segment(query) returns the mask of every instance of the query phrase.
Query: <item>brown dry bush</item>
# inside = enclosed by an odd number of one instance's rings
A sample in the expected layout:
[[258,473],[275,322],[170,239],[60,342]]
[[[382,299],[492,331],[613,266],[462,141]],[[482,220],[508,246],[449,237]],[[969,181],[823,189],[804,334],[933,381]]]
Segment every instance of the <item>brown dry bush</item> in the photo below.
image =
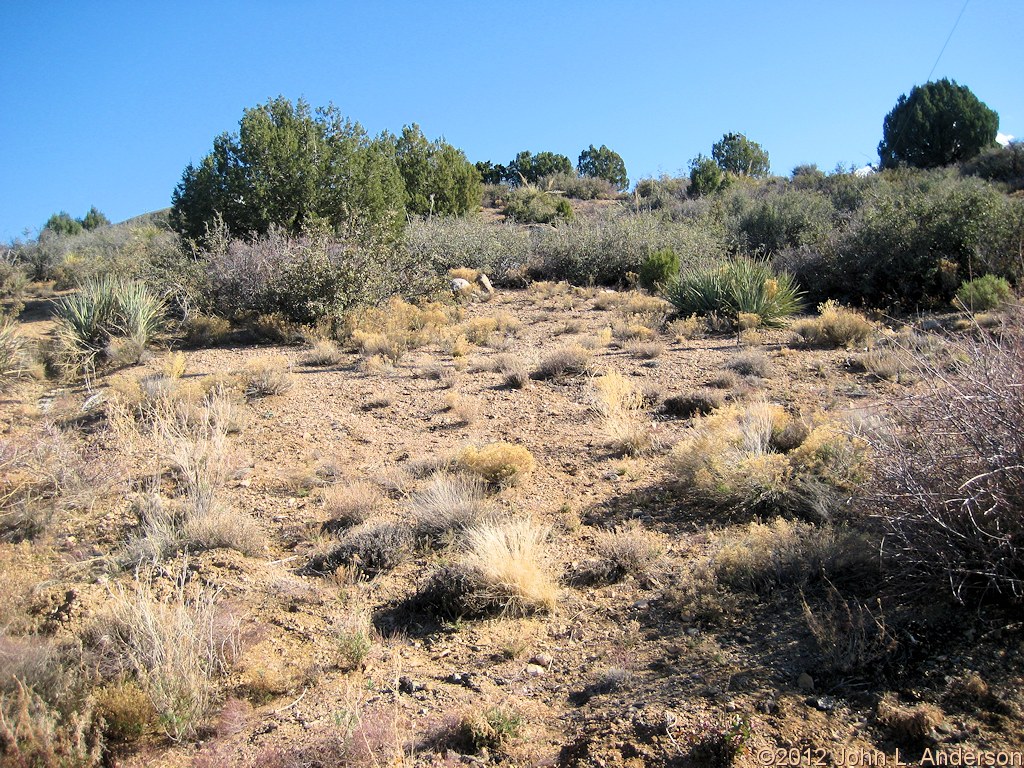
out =
[[813,606],[802,597],[804,618],[816,642],[820,657],[819,669],[829,674],[845,674],[870,670],[877,674],[898,650],[898,644],[891,630],[887,627],[881,601],[877,599],[871,603],[843,595],[836,587],[826,580],[826,598]]
[[329,519],[324,525],[325,529],[332,530],[356,525],[366,521],[383,504],[383,497],[379,489],[371,483],[357,481],[328,486],[321,493],[321,502]]
[[102,765],[103,747],[99,724],[90,708],[64,715],[28,687],[20,684],[14,694],[0,694],[0,765],[12,768],[89,768]]
[[471,446],[463,450],[456,459],[457,466],[464,471],[477,476],[491,486],[499,487],[517,484],[535,468],[536,463],[532,454],[525,447],[505,442],[494,442],[479,447]]
[[859,312],[843,307],[833,300],[829,300],[818,306],[819,315],[817,318],[801,320],[793,324],[793,329],[805,344],[816,346],[845,347],[865,344],[875,330],[873,324]]
[[343,352],[334,341],[327,339],[317,339],[309,350],[303,357],[301,361],[304,365],[321,367],[336,366],[340,364],[344,358]]
[[724,396],[718,391],[714,389],[700,389],[678,395],[671,396],[664,399],[661,409],[663,413],[674,418],[685,419],[700,415],[707,415],[722,407],[725,402]]
[[883,696],[877,705],[875,717],[877,722],[884,730],[889,738],[901,745],[920,746],[934,738],[936,726],[940,725],[945,719],[942,710],[933,704],[921,703],[913,707],[901,705],[894,694],[889,693]]
[[667,544],[664,536],[646,528],[638,521],[634,520],[606,531],[599,531],[595,538],[595,547],[598,558],[597,568],[604,574],[609,581],[618,581],[628,576],[643,577],[656,572],[667,550]]
[[282,355],[269,355],[252,359],[245,364],[237,374],[244,383],[244,391],[249,398],[256,398],[283,394],[292,388],[293,381],[288,360]]
[[772,374],[773,368],[770,361],[762,352],[754,350],[737,353],[727,364],[727,368],[743,376],[754,376],[765,378]]
[[392,570],[402,564],[410,554],[412,546],[412,534],[407,526],[390,523],[382,523],[353,529],[347,532],[339,545],[326,555],[313,558],[308,568],[317,573],[331,573],[342,566],[348,567],[358,574],[373,577]]
[[553,379],[557,380],[570,376],[583,375],[590,372],[592,359],[592,352],[577,344],[570,344],[557,349],[543,358],[538,366],[532,373],[532,378],[543,380]]
[[895,581],[908,591],[932,590],[949,591],[956,600],[973,605],[985,600],[1024,601],[1024,486],[1024,335],[1019,316],[1004,334],[963,340],[954,348],[955,367],[938,366],[918,355],[917,366],[926,388],[921,395],[898,402],[893,429],[875,438],[879,455],[872,491],[865,495],[863,509],[886,530],[884,556]]

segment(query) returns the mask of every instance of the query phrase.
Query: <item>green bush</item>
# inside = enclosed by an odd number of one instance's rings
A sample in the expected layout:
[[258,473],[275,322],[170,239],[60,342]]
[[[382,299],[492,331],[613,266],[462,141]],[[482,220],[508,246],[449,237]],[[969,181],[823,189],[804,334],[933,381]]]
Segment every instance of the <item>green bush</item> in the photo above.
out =
[[131,343],[140,353],[164,324],[163,303],[143,283],[123,280],[110,276],[106,276],[99,279],[87,281],[79,291],[60,300],[56,306],[57,324],[55,349],[57,366],[69,373],[92,369],[96,363],[111,358],[115,349],[114,341],[121,340]]
[[468,267],[486,273],[496,285],[521,285],[528,256],[531,250],[531,237],[529,231],[512,223],[490,223],[479,217],[467,216],[463,217],[435,217],[429,220],[413,219],[407,225],[403,234],[402,246],[406,259],[411,263],[422,265],[437,274],[445,274],[452,268]]
[[660,287],[668,284],[679,275],[680,265],[679,256],[671,249],[663,249],[652,254],[642,263],[638,275],[638,282],[640,286],[652,292]]
[[568,198],[580,200],[607,199],[614,199],[619,194],[614,185],[602,178],[570,174],[558,173],[543,177],[539,181],[537,185],[546,190],[562,192]]
[[801,310],[801,294],[792,278],[786,272],[775,274],[768,262],[742,257],[721,266],[684,270],[677,281],[667,287],[666,296],[682,316],[687,317],[694,313],[704,315],[715,313],[737,319],[741,313],[757,315],[764,326],[778,326],[781,320]]
[[985,151],[973,159],[961,165],[960,171],[963,176],[975,176],[987,180],[1006,184],[1010,191],[1024,189],[1024,142],[1016,141],[1005,147],[995,147]]
[[1011,301],[1015,297],[1008,281],[1003,278],[988,274],[969,281],[964,281],[956,292],[955,303],[966,311],[975,312],[986,311],[997,308]]
[[509,195],[504,212],[507,218],[522,223],[550,223],[560,220],[572,220],[572,205],[563,198],[548,193],[533,185],[529,184],[514,189]]

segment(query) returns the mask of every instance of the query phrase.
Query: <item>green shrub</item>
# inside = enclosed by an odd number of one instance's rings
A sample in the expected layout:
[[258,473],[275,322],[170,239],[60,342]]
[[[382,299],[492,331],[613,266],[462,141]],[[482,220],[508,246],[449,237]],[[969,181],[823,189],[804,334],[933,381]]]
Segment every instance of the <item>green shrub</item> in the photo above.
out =
[[114,342],[120,340],[131,342],[140,353],[164,324],[163,304],[143,283],[126,281],[106,275],[98,280],[89,281],[76,293],[61,299],[56,308],[58,322],[55,350],[59,367],[68,372],[92,369],[96,363],[112,357],[112,350],[118,347]]
[[638,282],[640,286],[648,290],[653,291],[662,286],[669,284],[671,280],[678,276],[680,268],[680,261],[678,256],[672,249],[664,249],[651,254],[642,264],[639,271]]
[[602,178],[587,176],[579,176],[572,174],[559,173],[543,177],[538,181],[538,186],[546,190],[561,192],[568,198],[579,200],[612,199],[618,197],[618,192],[614,185]]
[[763,326],[778,326],[781,320],[799,311],[801,307],[801,295],[793,279],[786,273],[775,273],[767,262],[742,257],[718,267],[685,270],[676,281],[667,287],[666,293],[669,300],[683,317],[695,314],[707,315],[716,312],[738,320],[740,313],[758,315]]
[[437,274],[444,274],[454,268],[467,267],[486,273],[495,285],[520,285],[531,248],[531,237],[528,231],[512,223],[490,223],[479,217],[466,216],[462,217],[434,217],[430,220],[414,219],[406,225],[402,245],[407,260]]
[[988,311],[1009,303],[1015,297],[1008,281],[1004,278],[988,274],[969,281],[964,281],[956,292],[955,301],[956,305],[970,312]]
[[551,223],[560,219],[567,220],[572,220],[572,209],[567,200],[548,193],[533,185],[528,184],[514,189],[509,195],[504,212],[507,218],[523,223]]
[[1024,188],[1024,142],[1015,141],[1004,147],[995,147],[984,151],[979,155],[961,166],[960,171],[963,175],[977,176],[986,180],[1000,182],[1007,184],[1010,190],[1018,190]]

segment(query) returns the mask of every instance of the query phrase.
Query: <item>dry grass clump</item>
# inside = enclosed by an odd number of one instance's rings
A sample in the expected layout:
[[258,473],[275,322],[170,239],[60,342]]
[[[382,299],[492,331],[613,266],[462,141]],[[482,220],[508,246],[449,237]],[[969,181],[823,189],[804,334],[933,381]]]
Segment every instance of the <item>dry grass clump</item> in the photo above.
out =
[[408,351],[408,346],[404,339],[381,333],[367,332],[357,329],[352,332],[350,339],[363,357],[369,359],[380,358],[395,366]]
[[665,344],[659,340],[653,340],[649,341],[631,341],[623,345],[623,350],[641,359],[651,360],[659,357],[665,352]]
[[475,398],[454,393],[450,393],[446,398],[446,409],[451,413],[455,420],[455,425],[468,426],[474,424],[480,419],[483,407],[481,401]]
[[737,590],[767,595],[777,588],[804,588],[809,582],[823,578],[835,583],[842,581],[857,584],[859,589],[876,580],[878,572],[877,549],[862,535],[846,529],[777,518],[769,523],[753,522],[738,530],[731,530],[717,535],[709,560],[719,583]]
[[658,432],[653,424],[642,411],[644,402],[642,394],[616,370],[612,370],[593,381],[597,391],[598,409],[603,418],[602,427],[608,447],[617,454],[635,456],[659,449],[661,445]]
[[653,340],[656,335],[656,331],[648,326],[636,321],[628,320],[617,320],[612,323],[611,328],[613,336],[624,348],[627,343],[634,342],[647,342]]
[[227,319],[217,316],[198,315],[189,317],[184,326],[184,342],[187,347],[204,347],[217,346],[226,342],[231,332],[231,324]]
[[560,347],[544,357],[531,375],[533,379],[546,380],[557,380],[570,376],[589,374],[591,368],[593,352],[578,344],[574,343]]
[[502,374],[505,387],[513,389],[522,389],[528,386],[531,379],[529,362],[521,356],[507,354],[500,356],[495,362],[496,370]]
[[6,391],[12,382],[26,377],[29,373],[33,366],[28,343],[14,322],[3,317],[0,321],[0,392]]
[[457,268],[452,268],[448,270],[448,276],[453,279],[462,279],[472,284],[478,279],[480,272],[476,269],[464,267],[459,267]]
[[469,342],[478,345],[486,344],[490,338],[492,334],[498,330],[498,322],[496,318],[490,317],[478,317],[470,320],[463,326],[463,331],[466,337]]
[[532,454],[525,447],[505,442],[494,442],[479,447],[471,446],[463,450],[456,459],[457,466],[464,471],[479,477],[491,486],[504,486],[517,484],[535,468],[536,463]]
[[329,519],[324,525],[325,529],[347,528],[365,522],[378,510],[383,501],[383,496],[377,486],[366,482],[356,481],[328,486],[321,493],[321,503]]
[[628,576],[643,577],[656,571],[667,549],[665,536],[645,528],[639,521],[634,520],[608,531],[599,531],[595,538],[595,548],[599,560],[597,566],[609,581],[619,581]]
[[843,675],[875,669],[887,662],[898,649],[898,643],[886,623],[880,600],[869,602],[843,596],[834,585],[825,580],[826,598],[812,606],[806,599],[802,599],[804,618],[817,644],[820,656],[818,667],[822,672]]
[[737,388],[741,383],[741,379],[737,373],[731,370],[724,370],[719,372],[708,381],[708,386],[716,389],[725,390],[729,390]]
[[237,374],[244,383],[244,392],[250,399],[283,394],[290,390],[293,384],[289,361],[283,355],[268,355],[255,358],[247,362]]
[[666,330],[676,343],[681,343],[688,340],[702,338],[707,334],[707,325],[705,319],[695,314],[691,314],[688,318],[678,318],[670,322],[666,326]]
[[454,617],[500,613],[512,617],[552,611],[557,601],[557,584],[547,564],[548,556],[546,546],[549,530],[521,517],[513,520],[485,522],[468,530],[464,538],[466,549],[457,564],[442,569],[434,574],[420,596],[423,601],[443,615]]
[[103,747],[101,730],[92,709],[87,704],[78,711],[73,710],[65,715],[58,706],[48,702],[30,687],[20,684],[13,693],[0,695],[0,764],[14,768],[28,767],[79,766],[86,768],[103,765]]
[[534,282],[528,285],[527,290],[527,295],[533,300],[535,304],[550,298],[567,294],[571,292],[571,286],[566,281],[556,282],[543,280]]
[[327,339],[318,339],[313,344],[311,348],[303,357],[301,361],[303,365],[322,367],[335,366],[340,364],[344,358],[344,354],[341,349],[334,341]]
[[863,479],[866,469],[866,442],[844,430],[837,422],[819,416],[804,426],[778,406],[758,401],[741,406],[731,406],[698,420],[690,434],[673,448],[669,466],[680,484],[706,503],[746,514],[768,515],[793,514],[819,519],[827,517],[844,493],[848,494]]
[[499,707],[492,707],[485,709],[473,709],[465,712],[456,720],[442,729],[432,740],[436,746],[453,750],[461,754],[472,755],[491,753],[500,753],[514,739],[521,734],[523,723],[522,718],[513,711]]
[[901,377],[907,370],[907,363],[903,356],[889,347],[880,346],[854,356],[851,361],[855,367],[881,380],[892,381],[899,381]]
[[158,716],[158,722],[168,737],[175,741],[192,738],[213,713],[217,702],[216,678],[225,673],[231,660],[237,652],[238,634],[236,625],[220,610],[215,593],[205,589],[192,594],[187,592],[182,581],[172,595],[165,599],[158,598],[151,584],[138,580],[128,589],[118,588],[111,593],[106,614],[98,619],[92,630],[93,641],[112,673],[135,681],[144,691]]
[[771,375],[772,367],[770,362],[763,352],[755,350],[738,353],[726,364],[727,368],[742,376],[754,376],[765,378]]
[[686,419],[696,416],[707,415],[724,406],[725,399],[721,392],[715,389],[698,389],[678,395],[671,396],[664,399],[661,406],[662,413],[678,419]]
[[935,728],[946,719],[942,710],[933,704],[923,703],[911,707],[900,704],[895,694],[887,693],[880,700],[876,709],[876,721],[885,731],[888,737],[898,744],[914,747],[927,743],[936,737]]
[[431,477],[427,485],[415,493],[411,499],[412,529],[416,536],[433,540],[440,540],[471,527],[493,514],[493,508],[486,498],[484,482],[477,477],[460,474],[437,473]]
[[839,347],[859,346],[866,343],[874,331],[874,325],[860,312],[843,307],[833,300],[828,300],[818,306],[819,315],[817,318],[801,320],[793,325],[793,329],[805,344],[816,346]]

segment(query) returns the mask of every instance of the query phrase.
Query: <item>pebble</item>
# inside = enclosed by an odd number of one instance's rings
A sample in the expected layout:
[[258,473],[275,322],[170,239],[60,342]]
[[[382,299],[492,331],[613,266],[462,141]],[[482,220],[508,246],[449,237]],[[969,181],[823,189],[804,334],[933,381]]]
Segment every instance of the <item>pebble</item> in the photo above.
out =
[[808,699],[807,703],[814,707],[816,709],[823,712],[831,712],[837,707],[839,703],[837,699],[831,696],[823,696],[821,697]]
[[797,685],[800,690],[805,691],[814,691],[814,680],[807,672],[803,672],[797,679]]
[[424,685],[407,676],[403,676],[399,678],[399,690],[403,693],[410,694],[424,690]]
[[538,653],[529,659],[529,664],[537,665],[545,669],[549,668],[553,662],[553,658],[547,653]]
[[544,675],[546,671],[545,668],[537,664],[529,663],[526,667],[526,671],[529,676],[534,677]]

